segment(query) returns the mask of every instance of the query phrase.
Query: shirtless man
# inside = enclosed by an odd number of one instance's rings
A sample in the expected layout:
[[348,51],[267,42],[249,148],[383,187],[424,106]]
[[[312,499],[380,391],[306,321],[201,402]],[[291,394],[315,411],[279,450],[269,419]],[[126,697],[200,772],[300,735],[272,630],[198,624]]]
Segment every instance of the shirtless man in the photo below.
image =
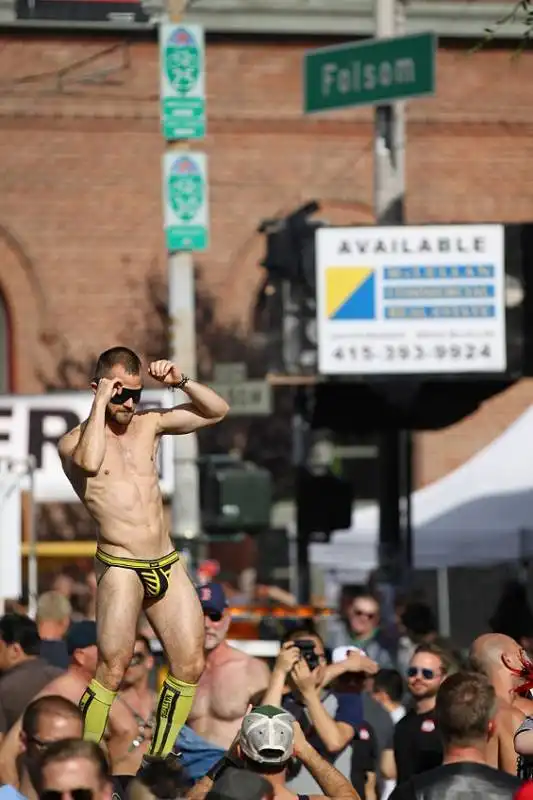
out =
[[171,542],[165,521],[156,463],[156,457],[160,436],[167,434],[186,434],[221,421],[228,412],[228,404],[209,388],[189,379],[170,361],[162,360],[151,363],[148,371],[151,376],[168,387],[178,388],[188,395],[191,401],[168,410],[152,410],[136,413],[143,386],[140,358],[132,351],[123,347],[115,347],[100,354],[91,388],[95,394],[89,418],[60,439],[58,448],[65,473],[80,499],[99,526],[95,568],[98,584],[97,603],[98,663],[95,676],[81,700],[85,738],[97,742],[103,738],[110,710],[133,654],[138,616],[143,608],[167,654],[170,672],[161,689],[149,754],[142,759],[145,766],[153,759],[170,757],[176,736],[188,716],[204,665],[201,608],[192,583]]
[[126,672],[118,696],[111,713],[106,734],[108,752],[113,775],[135,775],[140,767],[142,758],[149,746],[154,724],[154,715],[156,704],[156,694],[149,687],[149,677],[154,664],[149,641],[143,635],[137,634],[132,660]]
[[519,671],[521,667],[520,657],[522,649],[518,643],[509,637],[501,634],[486,634],[477,638],[472,645],[470,656],[472,666],[486,674],[495,690],[498,706],[495,718],[496,726],[496,735],[489,741],[488,758],[487,764],[511,774],[516,775],[517,758],[514,746],[514,733],[525,718],[521,707],[522,701],[515,692],[521,681],[513,670]]
[[[67,646],[71,660],[67,670],[49,683],[38,693],[32,702],[41,697],[50,696],[59,696],[78,705],[88,683],[94,676],[97,663],[96,627],[94,622],[82,621],[73,624],[67,635]],[[22,716],[10,729],[0,746],[0,784],[5,783],[10,784],[18,788],[21,780],[20,772],[17,766],[17,761],[21,751]]]
[[225,640],[231,622],[231,618],[223,588],[219,583],[212,583],[197,589],[204,615],[206,668],[199,682],[198,689],[188,722],[193,731],[208,742],[224,750],[229,748],[238,732],[250,702],[262,696],[270,682],[270,671],[266,663],[250,656],[230,646]]
[[[19,776],[20,793],[28,800],[37,800],[38,795],[35,787],[37,782],[39,762],[43,752],[50,743],[67,738],[81,738],[83,729],[83,722],[80,710],[77,705],[63,697],[51,695],[34,700],[26,707],[21,721],[20,742],[20,754],[17,761],[17,769]],[[14,787],[7,786],[0,788],[0,800],[5,796],[13,796]]]

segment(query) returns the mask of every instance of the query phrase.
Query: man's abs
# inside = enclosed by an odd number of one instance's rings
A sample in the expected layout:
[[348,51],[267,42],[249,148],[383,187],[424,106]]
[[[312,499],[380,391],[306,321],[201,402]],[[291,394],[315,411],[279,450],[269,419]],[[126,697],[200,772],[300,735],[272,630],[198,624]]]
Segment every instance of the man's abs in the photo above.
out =
[[162,499],[157,476],[134,476],[129,481],[115,480],[98,475],[88,481],[83,503],[99,527],[98,544],[108,555],[148,559],[161,557],[167,554],[171,548],[168,530],[164,520]]

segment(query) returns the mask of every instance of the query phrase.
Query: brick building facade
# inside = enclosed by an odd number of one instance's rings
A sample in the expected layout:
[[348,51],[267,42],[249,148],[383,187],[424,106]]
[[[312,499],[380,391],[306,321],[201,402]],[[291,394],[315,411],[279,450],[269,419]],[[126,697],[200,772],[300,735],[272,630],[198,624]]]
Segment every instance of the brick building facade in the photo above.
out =
[[[4,377],[4,390],[36,393],[51,385],[84,385],[83,367],[94,354],[131,334],[149,340],[151,307],[147,289],[149,281],[164,281],[165,267],[161,221],[160,158],[164,148],[158,125],[158,70],[156,41],[127,41],[121,38],[11,34],[0,38],[0,290],[5,303],[0,318],[0,354],[7,335],[10,366]],[[209,252],[199,259],[199,294],[213,305],[217,327],[246,342],[251,310],[261,273],[256,265],[262,253],[262,240],[255,232],[259,221],[314,197],[323,204],[322,217],[339,224],[372,222],[372,116],[367,108],[306,119],[301,112],[301,61],[308,41],[220,37],[208,43],[208,88],[209,132],[204,146],[210,158],[212,242]],[[533,216],[533,113],[532,52],[512,60],[512,48],[489,49],[473,54],[463,45],[441,44],[438,59],[438,91],[436,97],[413,101],[409,106],[407,154],[408,222],[528,221]],[[423,484],[435,480],[470,457],[507,427],[529,404],[529,382],[524,382],[488,402],[479,412],[446,430],[418,436],[418,480]],[[207,374],[212,354],[202,345],[199,356]],[[218,351],[217,358],[233,357]]]

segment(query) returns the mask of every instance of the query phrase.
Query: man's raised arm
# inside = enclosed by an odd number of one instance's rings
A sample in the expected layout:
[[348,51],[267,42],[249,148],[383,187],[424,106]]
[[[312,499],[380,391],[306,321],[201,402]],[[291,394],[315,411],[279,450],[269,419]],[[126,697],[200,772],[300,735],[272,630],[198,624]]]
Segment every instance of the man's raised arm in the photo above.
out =
[[213,425],[221,421],[229,411],[229,404],[213,390],[207,386],[187,378],[180,371],[172,362],[165,360],[150,363],[149,372],[152,377],[171,388],[178,388],[188,395],[190,402],[165,411],[158,412],[158,434],[182,434],[191,433],[201,428]]
[[66,434],[60,441],[58,447],[59,453],[66,472],[69,461],[90,477],[98,474],[104,459],[106,447],[105,423],[106,407],[112,397],[120,388],[120,382],[115,379],[102,378],[99,382],[88,419],[82,426]]

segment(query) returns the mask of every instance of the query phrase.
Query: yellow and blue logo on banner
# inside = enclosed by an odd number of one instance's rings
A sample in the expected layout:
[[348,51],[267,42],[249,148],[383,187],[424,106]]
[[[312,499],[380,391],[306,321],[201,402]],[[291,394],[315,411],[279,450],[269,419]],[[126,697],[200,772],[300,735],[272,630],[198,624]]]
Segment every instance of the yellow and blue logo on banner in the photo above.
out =
[[341,321],[356,320],[366,320],[375,319],[375,274],[373,269],[368,267],[326,267],[326,312],[328,319]]

